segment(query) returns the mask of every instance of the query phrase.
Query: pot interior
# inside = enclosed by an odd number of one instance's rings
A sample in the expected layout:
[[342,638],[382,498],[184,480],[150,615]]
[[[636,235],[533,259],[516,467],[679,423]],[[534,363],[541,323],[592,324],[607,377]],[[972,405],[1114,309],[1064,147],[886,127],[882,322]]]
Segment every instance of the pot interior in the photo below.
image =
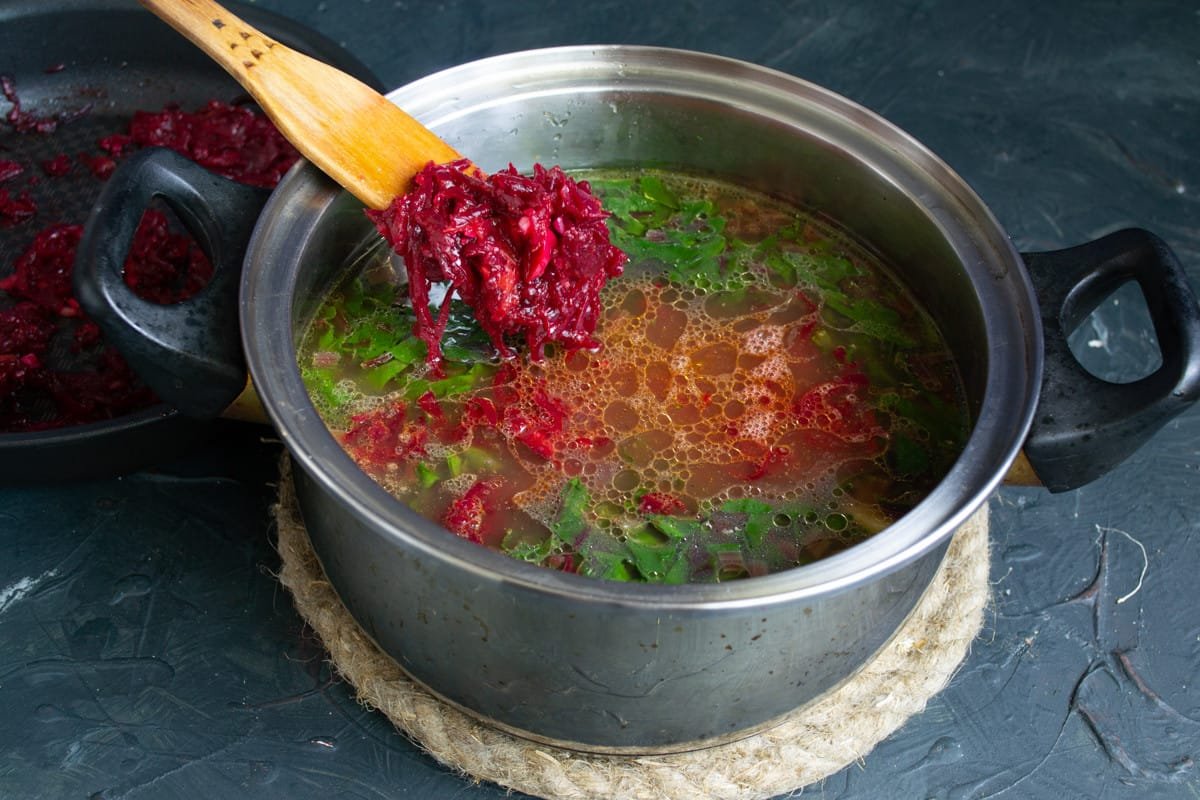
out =
[[[511,164],[526,172],[537,162],[572,169],[652,167],[717,178],[763,192],[825,215],[882,257],[935,320],[951,349],[965,383],[973,429],[963,453],[949,475],[925,501],[882,534],[827,561],[792,571],[809,574],[802,584],[857,581],[910,560],[938,544],[987,497],[1003,475],[1024,438],[1040,378],[1040,340],[1034,301],[1019,258],[984,205],[950,169],[906,134],[849,101],[794,78],[742,63],[706,55],[649,48],[561,48],[497,57],[439,73],[391,93],[391,99],[489,172]],[[289,440],[320,449],[321,461],[340,461],[340,449],[324,440],[295,368],[295,347],[323,294],[374,233],[359,204],[310,168],[291,175],[269,205],[255,243],[271,242],[270,261],[300,266],[279,276],[250,263],[244,289],[244,325],[255,383],[283,431],[302,425]],[[283,320],[268,320],[254,296],[290,297]],[[376,493],[348,467],[331,480],[355,482],[352,494]],[[281,322],[289,333],[287,341],[266,342]],[[279,401],[282,408],[302,410],[300,417],[270,408]]]

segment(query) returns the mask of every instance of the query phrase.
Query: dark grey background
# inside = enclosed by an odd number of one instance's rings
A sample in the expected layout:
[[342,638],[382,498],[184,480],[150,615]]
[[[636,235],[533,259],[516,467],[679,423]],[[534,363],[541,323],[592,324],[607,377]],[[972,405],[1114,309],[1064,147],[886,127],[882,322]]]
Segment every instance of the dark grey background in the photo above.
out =
[[[496,786],[475,786],[425,757],[336,678],[272,575],[278,564],[269,536],[277,447],[267,430],[230,425],[212,447],[175,464],[114,480],[0,490],[0,797],[139,798],[502,798]],[[797,2],[546,2],[265,0],[256,4],[312,25],[351,49],[390,87],[472,58],[520,49],[571,43],[637,43],[705,50],[752,61],[820,83],[884,115],[940,154],[980,193],[1021,250],[1053,249],[1132,224],[1149,228],[1170,242],[1200,287],[1200,6],[1193,2],[1006,2],[997,0]],[[1200,615],[1196,598],[1200,517],[1200,410],[1173,421],[1133,458],[1091,486],[1058,496],[1034,489],[1002,489],[992,501],[994,603],[964,667],[926,710],[863,759],[803,794],[828,800],[891,797],[945,800],[1200,797]],[[1100,373],[1126,379],[1149,369],[1156,354],[1133,293],[1108,303],[1073,341]]]

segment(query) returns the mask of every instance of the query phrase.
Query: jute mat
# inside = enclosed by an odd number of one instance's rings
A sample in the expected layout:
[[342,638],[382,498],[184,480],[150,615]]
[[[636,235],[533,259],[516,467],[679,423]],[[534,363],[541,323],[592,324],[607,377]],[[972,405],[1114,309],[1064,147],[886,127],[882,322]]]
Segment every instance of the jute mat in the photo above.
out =
[[384,713],[395,726],[435,759],[473,781],[490,781],[508,789],[551,800],[766,800],[821,780],[864,756],[946,686],[982,626],[984,610],[989,598],[987,516],[986,505],[957,531],[937,575],[909,619],[883,649],[847,682],[781,719],[777,725],[742,740],[691,752],[640,757],[584,754],[516,738],[443,703],[416,684],[362,632],[327,582],[307,535],[295,501],[289,467],[285,460],[276,513],[282,584],[291,591],[297,609],[329,650],[334,667],[357,691],[359,701]]

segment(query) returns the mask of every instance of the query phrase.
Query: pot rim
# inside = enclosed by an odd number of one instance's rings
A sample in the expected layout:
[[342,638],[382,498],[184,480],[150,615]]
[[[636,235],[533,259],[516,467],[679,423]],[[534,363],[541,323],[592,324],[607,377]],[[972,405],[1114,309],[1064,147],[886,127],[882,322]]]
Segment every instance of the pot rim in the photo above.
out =
[[914,508],[882,532],[845,551],[814,563],[765,576],[724,583],[669,586],[617,583],[540,568],[455,537],[392,497],[357,467],[321,421],[304,388],[295,359],[290,315],[297,271],[269,267],[289,260],[278,256],[280,246],[300,247],[295,228],[342,192],[313,166],[303,163],[289,173],[266,204],[248,248],[242,282],[241,331],[253,382],[273,423],[298,466],[378,534],[426,557],[473,574],[481,583],[511,583],[535,593],[619,606],[652,604],[665,610],[706,611],[788,602],[849,588],[892,572],[940,546],[996,489],[1022,446],[1032,422],[1042,378],[1043,341],[1037,302],[1022,260],[989,209],[959,175],[915,138],[857,103],[795,76],[727,57],[670,48],[621,45],[580,45],[521,51],[480,59],[426,76],[388,93],[388,97],[433,130],[489,102],[512,98],[513,94],[495,96],[489,87],[503,86],[522,96],[601,91],[694,93],[778,121],[801,108],[808,114],[804,130],[865,160],[879,177],[917,201],[961,255],[984,312],[987,341],[986,388],[963,452],[937,487]]

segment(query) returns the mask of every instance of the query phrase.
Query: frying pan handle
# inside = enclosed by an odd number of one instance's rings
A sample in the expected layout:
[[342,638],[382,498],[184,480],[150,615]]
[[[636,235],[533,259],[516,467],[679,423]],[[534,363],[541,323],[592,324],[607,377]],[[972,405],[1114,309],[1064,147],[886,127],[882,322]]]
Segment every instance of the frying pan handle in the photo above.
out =
[[[270,191],[240,184],[216,175],[173,151],[154,147],[132,155],[110,177],[84,229],[74,268],[74,289],[82,305],[143,381],[163,400],[190,417],[211,418],[219,415],[246,386],[246,368],[239,329],[238,302],[242,258],[260,211]],[[215,267],[210,283],[192,297],[173,305],[159,305],[138,297],[123,280],[123,268],[143,213],[154,198],[161,198],[178,215]]]
[[[1111,470],[1171,419],[1200,398],[1200,309],[1178,258],[1160,238],[1142,229],[1125,229],[1084,244],[1063,250],[1022,254],[1038,294],[1045,337],[1045,366],[1039,405],[1024,451],[1038,478],[1050,491],[1066,491],[1083,485]],[[1145,298],[1162,357],[1162,365],[1150,375],[1122,385],[1102,380],[1085,370],[1069,349],[1068,336],[1108,296],[1128,281],[1137,281]]]

